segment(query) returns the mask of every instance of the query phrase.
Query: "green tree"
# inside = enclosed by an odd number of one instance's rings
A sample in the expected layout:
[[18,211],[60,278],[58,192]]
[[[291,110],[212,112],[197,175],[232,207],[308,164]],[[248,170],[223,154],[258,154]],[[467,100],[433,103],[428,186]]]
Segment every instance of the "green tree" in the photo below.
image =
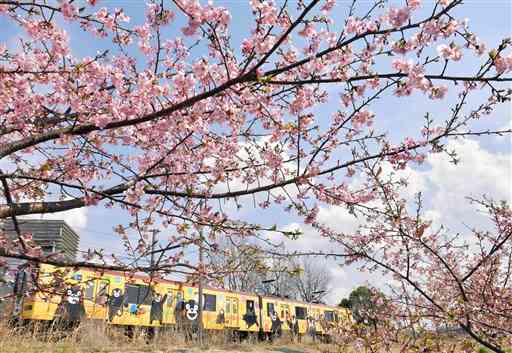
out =
[[367,325],[376,326],[378,321],[376,299],[381,294],[372,292],[367,286],[359,286],[351,292],[348,298],[343,298],[339,304],[340,307],[351,309],[354,320],[358,323]]
[[347,298],[343,298],[338,305],[339,307],[348,308],[346,309],[351,309],[351,303],[349,299]]

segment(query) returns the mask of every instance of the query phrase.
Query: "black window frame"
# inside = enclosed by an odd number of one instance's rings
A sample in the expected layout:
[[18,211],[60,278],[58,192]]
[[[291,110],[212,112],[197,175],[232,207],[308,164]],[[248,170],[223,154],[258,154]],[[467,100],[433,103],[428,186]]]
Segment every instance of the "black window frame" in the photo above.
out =
[[271,315],[271,313],[275,313],[275,307],[274,303],[267,302],[267,316],[270,317]]
[[296,306],[295,309],[295,316],[297,320],[305,320],[307,317],[307,308],[305,307],[300,306]]
[[327,310],[325,311],[324,312],[324,319],[329,322],[334,322],[335,320],[335,313],[336,312]]
[[210,294],[203,294],[203,311],[208,312],[216,312],[216,295]]
[[[134,284],[125,284],[125,293],[127,300],[127,304],[146,305],[151,305],[152,299],[152,293],[151,289],[148,285]],[[137,292],[137,294],[133,293],[134,288]],[[136,299],[134,301],[134,295],[136,295]]]
[[83,298],[86,300],[94,300],[95,296],[96,288],[95,280],[87,280],[83,288]]

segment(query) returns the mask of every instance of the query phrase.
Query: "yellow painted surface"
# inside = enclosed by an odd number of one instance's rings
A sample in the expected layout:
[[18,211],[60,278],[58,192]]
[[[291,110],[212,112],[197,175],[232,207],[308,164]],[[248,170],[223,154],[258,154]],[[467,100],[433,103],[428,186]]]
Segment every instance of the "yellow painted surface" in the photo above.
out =
[[[118,289],[126,296],[128,286],[147,286],[146,278],[130,278],[118,273],[102,273],[84,268],[77,271],[71,269],[59,268],[49,265],[41,264],[38,278],[39,288],[47,288],[36,292],[32,296],[23,298],[21,318],[32,320],[53,320],[58,312],[63,297],[57,293],[64,293],[68,287],[77,286],[81,288],[86,318],[108,321],[109,314],[108,303],[114,289]],[[352,318],[348,310],[321,305],[300,303],[277,297],[261,297],[261,323],[260,318],[259,296],[252,294],[205,288],[203,294],[215,296],[215,308],[203,311],[203,325],[206,330],[218,330],[229,329],[252,332],[257,332],[261,329],[265,332],[270,332],[272,324],[267,308],[268,303],[274,304],[274,309],[282,323],[281,329],[284,333],[290,330],[287,323],[296,312],[296,306],[307,308],[307,317],[315,318],[315,328],[317,333],[326,333],[320,323],[326,311],[336,311],[339,320],[331,325],[342,327],[351,323]],[[152,291],[161,294],[163,302],[162,323],[173,325],[177,322],[175,311],[178,301],[182,300],[186,303],[193,299],[198,305],[198,288],[189,284],[166,281],[157,281],[152,283]],[[150,323],[151,299],[147,297],[145,302],[140,304],[126,303],[116,312],[110,324],[118,325],[157,326],[161,324],[156,320]],[[249,327],[244,319],[248,312],[248,301],[252,301],[257,323]],[[298,320],[300,334],[307,334],[308,320]],[[62,278],[59,288],[55,290],[55,278]],[[220,320],[223,312],[224,321]]]

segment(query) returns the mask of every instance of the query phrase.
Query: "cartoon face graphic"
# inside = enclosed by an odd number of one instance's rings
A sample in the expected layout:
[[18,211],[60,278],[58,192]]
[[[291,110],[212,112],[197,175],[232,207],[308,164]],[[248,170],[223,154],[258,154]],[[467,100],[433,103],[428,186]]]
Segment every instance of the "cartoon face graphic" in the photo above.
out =
[[112,295],[114,298],[118,298],[121,297],[122,294],[121,289],[117,288],[116,288],[112,290]]
[[275,321],[277,320],[277,316],[275,312],[271,312],[270,315],[271,321]]
[[66,293],[67,297],[66,299],[69,304],[74,305],[78,304],[80,302],[81,294],[82,294],[80,289],[77,289],[69,288]]
[[191,321],[195,321],[198,317],[199,311],[199,307],[195,302],[194,300],[188,300],[190,301],[186,303],[185,308],[185,312],[187,319]]
[[80,287],[76,286],[75,287],[71,287],[67,289],[65,294],[65,298],[62,303],[64,311],[64,317],[68,320],[73,322],[78,321],[85,315],[85,310],[83,306],[82,297],[82,291]]
[[156,292],[153,296],[153,301],[157,303],[159,303],[162,299],[162,298],[161,294],[157,293]]

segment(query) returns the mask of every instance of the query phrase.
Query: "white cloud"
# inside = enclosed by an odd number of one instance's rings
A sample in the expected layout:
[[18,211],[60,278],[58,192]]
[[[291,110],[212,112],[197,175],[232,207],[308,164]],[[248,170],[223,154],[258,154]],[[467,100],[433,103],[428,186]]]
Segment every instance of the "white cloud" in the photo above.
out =
[[430,195],[431,207],[430,213],[434,221],[443,223],[456,228],[463,222],[469,222],[473,225],[477,225],[483,221],[479,216],[475,217],[475,207],[468,202],[467,196],[478,198],[484,195],[497,200],[512,201],[512,155],[503,153],[492,153],[482,148],[478,142],[473,140],[452,140],[447,145],[448,149],[456,151],[459,161],[456,166],[451,162],[450,157],[445,154],[438,154],[429,156],[427,162],[431,169],[420,173],[425,182],[426,187],[425,194]]
[[353,282],[346,270],[342,267],[332,263],[329,269],[331,277],[331,280],[329,292],[327,295],[326,300],[329,304],[338,304],[343,297],[348,297],[350,293],[353,289]]

